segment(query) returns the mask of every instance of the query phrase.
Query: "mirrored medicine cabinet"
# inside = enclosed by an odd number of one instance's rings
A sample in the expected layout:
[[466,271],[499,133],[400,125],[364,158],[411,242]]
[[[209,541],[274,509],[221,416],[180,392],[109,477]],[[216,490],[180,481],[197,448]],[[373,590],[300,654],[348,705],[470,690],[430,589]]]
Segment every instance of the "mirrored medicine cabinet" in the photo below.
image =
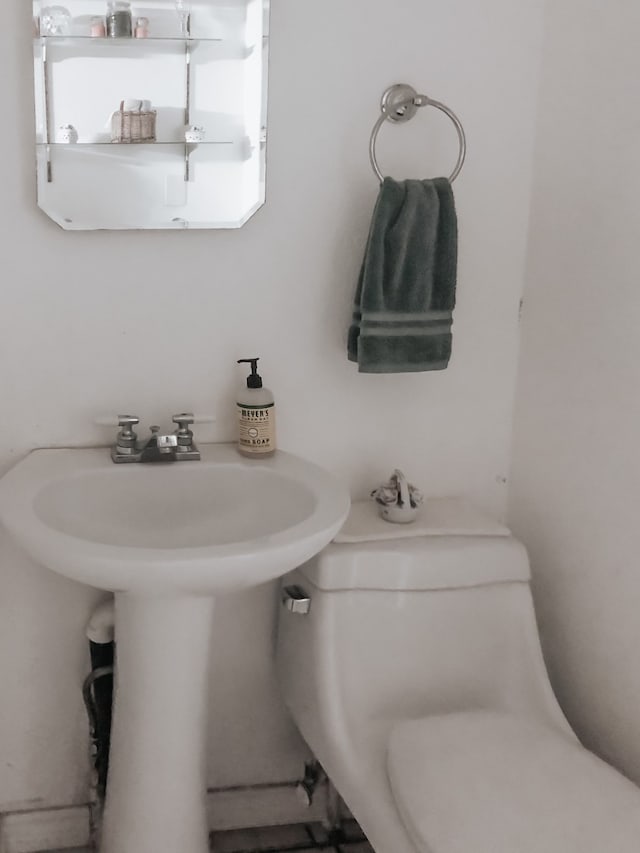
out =
[[265,202],[267,80],[269,0],[111,0],[35,0],[33,28],[38,204],[51,219],[67,230],[227,228],[240,228]]

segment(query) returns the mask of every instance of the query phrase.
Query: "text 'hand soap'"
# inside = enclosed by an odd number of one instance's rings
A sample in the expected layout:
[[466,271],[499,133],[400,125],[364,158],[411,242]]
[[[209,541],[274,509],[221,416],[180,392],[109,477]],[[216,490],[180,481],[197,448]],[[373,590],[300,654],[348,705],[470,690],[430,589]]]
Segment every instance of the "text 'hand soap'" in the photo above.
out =
[[276,450],[275,435],[275,414],[274,397],[270,390],[263,387],[262,379],[257,372],[257,366],[258,358],[239,359],[237,363],[246,363],[251,364],[251,374],[247,377],[246,386],[242,388],[237,400],[238,422],[238,451],[245,456],[255,458],[262,458],[272,455]]

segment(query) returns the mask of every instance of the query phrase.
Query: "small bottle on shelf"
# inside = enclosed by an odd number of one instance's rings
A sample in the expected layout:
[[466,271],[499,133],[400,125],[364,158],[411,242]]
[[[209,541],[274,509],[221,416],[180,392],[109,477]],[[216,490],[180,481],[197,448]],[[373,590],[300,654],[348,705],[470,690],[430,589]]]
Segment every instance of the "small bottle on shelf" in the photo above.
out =
[[136,21],[135,32],[135,38],[147,38],[149,34],[149,19],[145,17],[138,17]]
[[91,20],[90,27],[90,36],[94,38],[102,38],[106,36],[106,32],[105,21],[103,17],[98,16],[94,16]]

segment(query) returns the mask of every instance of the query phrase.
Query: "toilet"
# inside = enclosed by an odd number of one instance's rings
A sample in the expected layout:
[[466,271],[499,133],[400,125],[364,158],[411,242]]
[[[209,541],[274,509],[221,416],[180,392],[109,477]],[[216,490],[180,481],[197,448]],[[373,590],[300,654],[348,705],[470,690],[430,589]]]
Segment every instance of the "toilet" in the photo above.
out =
[[456,505],[437,531],[369,541],[335,542],[284,579],[277,642],[277,669],[283,697],[299,730],[378,853],[637,853],[640,849],[640,789],[579,744],[553,694],[542,657],[529,582],[529,564],[525,548],[507,531],[476,513],[464,506],[465,525],[457,524]]

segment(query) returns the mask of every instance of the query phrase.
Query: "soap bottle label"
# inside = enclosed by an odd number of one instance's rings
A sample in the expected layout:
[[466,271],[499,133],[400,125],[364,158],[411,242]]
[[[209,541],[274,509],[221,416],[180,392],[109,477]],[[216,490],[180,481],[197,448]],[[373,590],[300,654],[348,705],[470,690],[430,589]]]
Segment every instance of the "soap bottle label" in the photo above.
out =
[[270,452],[275,449],[275,410],[273,402],[255,406],[238,403],[239,445],[245,452],[259,454]]

